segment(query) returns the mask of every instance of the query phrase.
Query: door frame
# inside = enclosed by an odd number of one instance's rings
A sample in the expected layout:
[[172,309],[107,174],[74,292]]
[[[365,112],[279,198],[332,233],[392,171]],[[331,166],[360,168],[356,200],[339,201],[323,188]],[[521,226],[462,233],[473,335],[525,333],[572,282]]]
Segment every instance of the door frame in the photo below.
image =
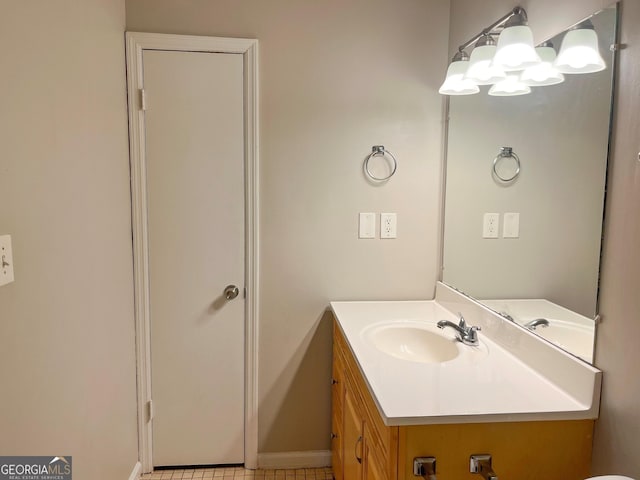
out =
[[245,216],[245,333],[244,352],[245,362],[244,457],[245,467],[255,469],[258,462],[258,283],[258,184],[258,40],[252,39],[191,36],[133,32],[126,32],[126,56],[131,182],[134,272],[136,353],[138,432],[139,459],[144,473],[152,471],[152,426],[150,329],[148,241],[145,139],[144,135],[143,50],[182,51],[243,54],[244,66],[244,138]]

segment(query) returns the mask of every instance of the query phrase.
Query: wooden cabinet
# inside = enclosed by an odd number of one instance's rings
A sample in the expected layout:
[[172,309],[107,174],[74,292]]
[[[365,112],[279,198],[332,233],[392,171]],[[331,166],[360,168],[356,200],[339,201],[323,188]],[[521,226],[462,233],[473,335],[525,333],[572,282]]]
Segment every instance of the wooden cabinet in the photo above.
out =
[[365,448],[363,459],[364,463],[363,472],[363,476],[364,480],[384,480],[388,478],[385,472],[384,466],[379,463],[382,460],[376,455],[376,451],[372,447],[371,442],[367,442]]
[[[500,479],[530,480],[544,478],[548,480],[582,480],[590,476],[593,420],[545,421],[449,424],[439,425],[385,426],[355,360],[338,326],[334,324],[332,399],[332,455],[335,480],[413,480],[413,458],[423,456],[435,456],[437,460],[437,480],[473,480],[482,478],[469,473],[469,457],[473,454],[492,454],[493,468]],[[468,395],[478,395],[477,391]]]
[[362,462],[364,450],[364,420],[360,410],[352,394],[347,387],[345,394],[344,407],[344,427],[343,436],[344,440],[343,445],[344,450],[343,461],[343,470],[345,479],[361,479],[363,470]]
[[345,341],[336,326],[334,326],[332,397],[333,401],[332,428],[332,452],[334,476],[336,480],[397,480],[398,427],[387,427],[382,420]]
[[333,352],[333,361],[331,387],[332,389],[332,416],[331,439],[332,462],[335,480],[343,480],[344,475],[343,458],[344,405],[345,398],[344,370],[341,352],[336,349],[337,345],[334,341]]

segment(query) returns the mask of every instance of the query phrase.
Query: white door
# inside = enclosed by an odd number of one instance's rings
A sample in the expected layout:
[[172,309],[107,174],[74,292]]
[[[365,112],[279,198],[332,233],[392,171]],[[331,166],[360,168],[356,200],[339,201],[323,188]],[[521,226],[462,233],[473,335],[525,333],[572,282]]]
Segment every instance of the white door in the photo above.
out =
[[[153,465],[160,466],[244,463],[244,221],[244,139],[243,58],[241,54],[144,50],[143,57],[145,104],[145,131],[148,207],[151,390],[154,414],[152,428]],[[234,299],[226,299],[224,291],[227,285],[236,285],[240,293]]]

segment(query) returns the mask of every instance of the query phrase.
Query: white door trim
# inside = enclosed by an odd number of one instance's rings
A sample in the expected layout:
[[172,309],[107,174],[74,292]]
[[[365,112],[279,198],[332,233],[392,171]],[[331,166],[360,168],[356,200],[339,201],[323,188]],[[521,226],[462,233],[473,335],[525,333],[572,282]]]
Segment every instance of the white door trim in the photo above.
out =
[[258,144],[258,41],[254,39],[222,38],[131,32],[126,32],[127,77],[132,203],[132,215],[134,266],[135,311],[139,456],[143,472],[149,472],[153,469],[151,423],[150,320],[149,316],[147,203],[144,128],[144,113],[142,109],[143,66],[142,61],[142,50],[194,51],[243,54],[244,61],[245,123],[245,243],[246,254],[245,269],[246,294],[245,329],[245,467],[258,468],[258,390],[257,386],[258,362]]

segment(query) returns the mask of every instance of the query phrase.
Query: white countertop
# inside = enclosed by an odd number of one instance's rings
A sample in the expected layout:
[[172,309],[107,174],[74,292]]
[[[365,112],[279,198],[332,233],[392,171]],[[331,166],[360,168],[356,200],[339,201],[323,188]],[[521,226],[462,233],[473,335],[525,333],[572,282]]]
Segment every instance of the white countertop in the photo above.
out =
[[[422,363],[398,359],[379,350],[366,340],[366,332],[373,325],[391,321],[406,322],[425,322],[435,326],[438,320],[446,319],[457,323],[457,317],[435,301],[391,301],[387,302],[332,302],[331,307],[386,425],[401,425],[522,421],[597,418],[598,405],[594,406],[589,394],[580,400],[495,342],[483,331],[479,333],[481,347],[470,347],[457,342],[460,353],[455,359],[442,363]],[[438,332],[453,338],[455,332],[450,327]],[[553,347],[541,340],[541,354]],[[597,375],[593,385],[599,389],[599,379]],[[471,318],[467,318],[469,325],[477,324]],[[585,364],[585,368],[601,373]]]

